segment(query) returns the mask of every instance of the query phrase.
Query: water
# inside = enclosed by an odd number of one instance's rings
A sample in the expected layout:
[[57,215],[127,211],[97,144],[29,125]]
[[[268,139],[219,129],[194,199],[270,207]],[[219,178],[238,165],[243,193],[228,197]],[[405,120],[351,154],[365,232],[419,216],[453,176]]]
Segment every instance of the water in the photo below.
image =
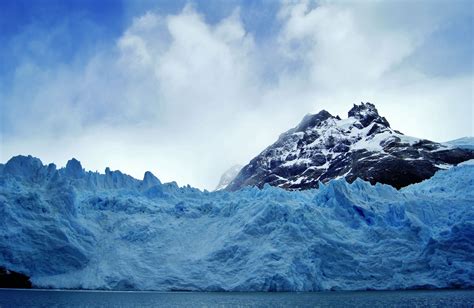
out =
[[19,290],[5,289],[0,291],[0,308],[11,307],[470,307],[474,307],[474,291],[394,291],[360,292],[330,292],[308,293],[193,293],[127,292],[77,291],[33,290]]

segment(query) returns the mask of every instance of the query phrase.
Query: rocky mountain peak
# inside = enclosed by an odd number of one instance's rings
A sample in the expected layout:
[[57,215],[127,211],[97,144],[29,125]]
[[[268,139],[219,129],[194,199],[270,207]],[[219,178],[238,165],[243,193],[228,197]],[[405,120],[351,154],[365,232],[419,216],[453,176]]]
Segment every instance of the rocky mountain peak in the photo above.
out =
[[356,104],[348,111],[348,116],[359,120],[361,124],[365,127],[369,125],[374,122],[382,125],[387,127],[391,126],[385,118],[380,116],[374,104],[361,102],[360,106]]
[[449,146],[418,138],[407,136],[391,128],[387,120],[379,114],[374,104],[368,102],[355,105],[351,108],[346,119],[342,119],[324,110],[314,115],[309,114],[295,127],[280,135],[277,141],[268,147],[249,162],[224,189],[232,191],[247,186],[262,187],[266,184],[288,189],[306,189],[319,187],[319,182],[327,182],[333,179],[344,178],[351,183],[358,178],[375,183],[383,183],[398,188],[419,182],[432,176],[437,170],[448,168],[461,162],[474,158],[474,150],[454,148]]
[[308,114],[306,115],[295,129],[295,132],[302,132],[309,128],[311,128],[317,126],[322,122],[328,119],[329,118],[333,117],[329,112],[325,110],[322,110],[316,114]]

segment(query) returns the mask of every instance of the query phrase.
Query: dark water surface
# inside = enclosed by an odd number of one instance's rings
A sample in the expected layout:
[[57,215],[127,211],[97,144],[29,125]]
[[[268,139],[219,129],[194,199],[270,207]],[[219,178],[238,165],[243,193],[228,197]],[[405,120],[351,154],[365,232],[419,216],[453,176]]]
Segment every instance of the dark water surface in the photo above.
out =
[[135,307],[465,307],[474,308],[474,291],[451,291],[447,290],[439,291],[382,291],[348,292],[291,293],[185,293],[133,292],[72,291],[38,290],[26,290],[2,289],[0,293],[0,307]]

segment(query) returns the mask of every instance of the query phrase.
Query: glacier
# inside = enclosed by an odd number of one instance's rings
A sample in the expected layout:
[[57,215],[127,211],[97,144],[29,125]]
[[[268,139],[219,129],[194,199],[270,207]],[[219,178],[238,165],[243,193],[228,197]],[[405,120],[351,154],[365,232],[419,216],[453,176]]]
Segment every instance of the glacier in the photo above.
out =
[[350,184],[343,179],[333,180],[314,189],[302,191],[289,191],[267,185],[262,189],[250,187],[234,192],[223,191],[207,192],[188,186],[180,187],[175,183],[162,183],[148,171],[142,181],[107,168],[104,174],[84,170],[79,161],[72,158],[64,168],[57,169],[54,164],[44,165],[39,159],[29,156],[16,156],[0,167],[0,266],[29,276],[34,286],[40,288],[103,289],[117,290],[260,291],[374,290],[424,288],[474,288],[474,165],[468,163],[438,172],[430,179],[398,190],[390,186],[357,180]]
[[464,137],[449,141],[448,141],[443,144],[446,144],[448,146],[455,147],[463,149],[467,149],[474,150],[474,137],[470,136],[472,137]]

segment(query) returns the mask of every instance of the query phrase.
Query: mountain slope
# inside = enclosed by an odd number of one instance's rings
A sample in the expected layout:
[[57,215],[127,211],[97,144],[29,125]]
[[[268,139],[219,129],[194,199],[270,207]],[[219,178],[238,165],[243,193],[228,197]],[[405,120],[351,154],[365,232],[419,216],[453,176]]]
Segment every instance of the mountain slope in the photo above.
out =
[[391,186],[378,184],[374,186],[359,179],[350,184],[343,179],[332,181],[316,190],[290,191],[268,186],[263,189],[248,188],[235,192],[203,192],[190,187],[179,188],[173,183],[162,183],[150,173],[146,173],[143,180],[136,180],[120,172],[107,170],[106,174],[84,171],[78,161],[71,161],[66,168],[57,170],[53,164],[44,167],[39,159],[31,157],[15,157],[8,162],[0,173],[0,267],[29,276],[34,287],[102,289],[233,291],[292,291],[474,287],[474,165],[465,165],[438,172],[430,179],[397,191]]
[[232,182],[232,181],[237,175],[242,168],[244,166],[240,165],[234,165],[223,173],[215,190],[216,191],[221,190],[226,188],[228,184]]
[[358,178],[374,183],[383,183],[399,188],[430,178],[438,170],[447,168],[474,157],[474,150],[461,149],[423,139],[406,136],[391,128],[387,120],[379,114],[374,105],[369,103],[362,103],[350,109],[347,120],[336,117],[324,110],[314,115],[306,115],[299,125],[282,134],[277,141],[249,162],[226,188],[231,191],[240,189],[246,186],[262,187],[267,184],[288,189],[305,189],[318,187],[319,182],[326,182],[332,179],[343,178],[351,182]]
[[474,150],[474,137],[465,137],[461,138],[445,142],[448,146],[456,147],[457,148]]

